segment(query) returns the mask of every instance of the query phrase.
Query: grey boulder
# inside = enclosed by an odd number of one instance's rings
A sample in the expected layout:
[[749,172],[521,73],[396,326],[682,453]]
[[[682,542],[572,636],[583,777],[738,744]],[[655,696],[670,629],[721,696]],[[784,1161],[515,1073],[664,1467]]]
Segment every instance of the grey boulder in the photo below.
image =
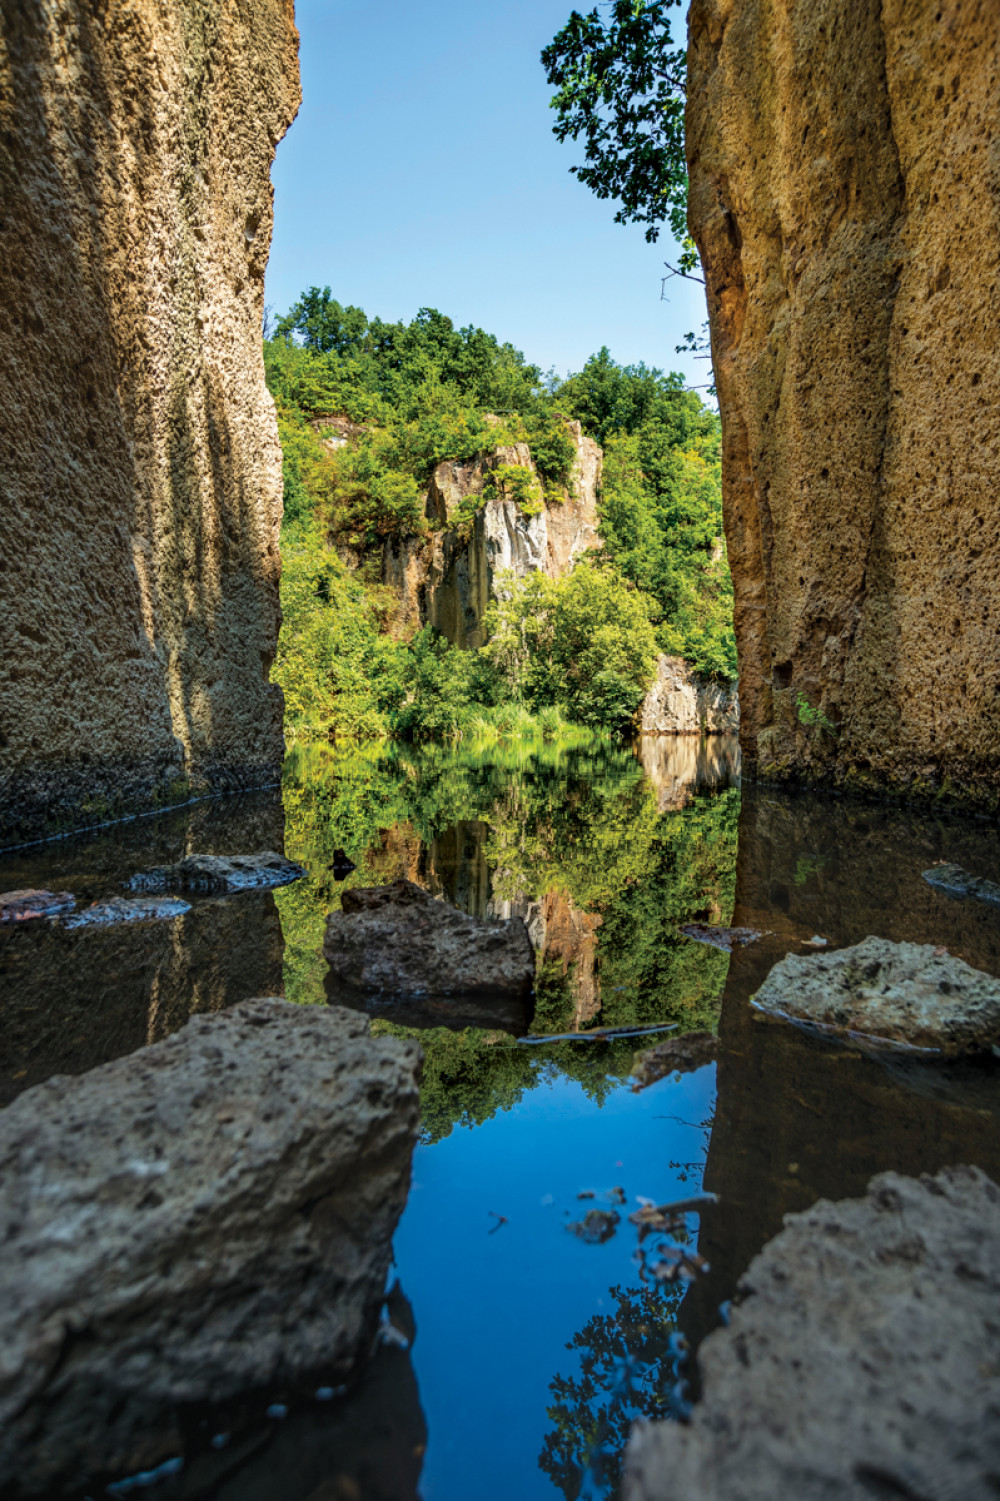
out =
[[997,1327],[1000,1304],[1000,1189],[975,1168],[954,1168],[918,1181],[890,1173],[874,1178],[863,1200],[819,1201],[810,1211],[786,1217],[786,1227],[749,1266],[730,1325],[707,1338],[698,1357],[705,1392],[688,1423],[637,1424],[627,1449],[624,1501],[870,1501],[874,1497],[925,1498],[929,1501],[995,1501],[1000,1462],[1000,1367]]
[[209,893],[226,893],[251,889],[272,888],[293,882],[306,874],[305,867],[272,851],[266,851],[258,854],[229,856],[193,854],[170,866],[159,867],[134,875],[127,884],[129,890],[145,892],[161,892],[175,890]]
[[947,1057],[987,1050],[1000,1039],[1000,981],[933,946],[903,943],[870,937],[858,945],[828,953],[788,956],[774,967],[752,1001],[757,1009],[773,1016],[797,1021],[846,1036],[863,1037],[878,1043],[935,1051]]
[[957,865],[947,863],[943,863],[923,872],[923,879],[929,884],[953,897],[962,898],[969,897],[995,905],[1000,905],[1000,885],[969,873]]
[[350,889],[342,896],[343,910],[329,914],[323,950],[334,981],[356,992],[423,1000],[436,996],[496,996],[526,1001],[532,993],[535,969],[534,952],[523,920],[516,917],[504,920],[474,918],[435,898],[412,882],[402,880],[383,887]]
[[168,920],[183,915],[191,910],[190,904],[176,897],[150,896],[133,898],[113,898],[104,902],[94,903],[73,913],[64,920],[62,925],[66,928],[93,927],[105,927],[124,923]]
[[392,1236],[406,1197],[418,1116],[419,1047],[410,1042],[370,1036],[367,1020],[353,1012],[260,998],[217,1015],[194,1017],[176,1036],[76,1078],[60,1077],[27,1091],[0,1118],[0,1494],[59,1494],[95,1473],[143,1470],[171,1453],[171,1426],[162,1415],[177,1404],[214,1400],[318,1370],[332,1383],[347,1374],[370,1341],[389,1266]]

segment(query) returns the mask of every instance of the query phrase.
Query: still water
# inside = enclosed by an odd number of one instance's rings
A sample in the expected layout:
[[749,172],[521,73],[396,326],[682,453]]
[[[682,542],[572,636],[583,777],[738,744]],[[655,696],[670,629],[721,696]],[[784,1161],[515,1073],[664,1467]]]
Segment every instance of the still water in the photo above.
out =
[[[92,899],[114,894],[132,872],[195,851],[231,853],[280,848],[307,866],[308,879],[275,892],[196,900],[189,915],[166,924],[102,931],[25,928],[0,938],[4,1101],[55,1072],[78,1072],[170,1033],[193,1011],[219,1009],[254,994],[282,993],[301,1004],[325,1004],[322,924],[346,887],[409,877],[473,914],[523,915],[538,950],[539,981],[529,1036],[665,1023],[719,1033],[719,1062],[638,1090],[630,1074],[640,1039],[527,1045],[505,1017],[475,1029],[413,1013],[425,1051],[422,1129],[409,1201],[395,1239],[394,1281],[381,1348],[354,1393],[321,1402],[299,1393],[251,1393],[236,1411],[185,1414],[177,1462],[161,1477],[95,1476],[87,1494],[284,1501],[442,1501],[614,1496],[627,1427],[636,1414],[681,1416],[697,1382],[688,1354],[714,1326],[751,1258],[789,1211],[863,1190],[873,1172],[890,1167],[917,1173],[964,1161],[1000,1173],[1000,1096],[994,1067],[886,1065],[755,1017],[747,1002],[773,963],[816,933],[841,946],[871,934],[943,944],[978,967],[1000,974],[1000,925],[995,912],[933,892],[920,873],[939,858],[1000,880],[1000,852],[992,825],[924,812],[738,787],[737,748],[722,738],[615,746],[338,751],[309,748],[290,757],[282,795],[220,800],[72,840],[0,855],[0,889],[46,885]],[[687,1218],[688,1232],[709,1265],[695,1280],[652,1287],[640,1278],[635,1230],[626,1218],[640,1196],[663,1203],[706,1187],[720,1203]],[[679,935],[687,920],[765,928],[761,942],[730,956]],[[569,1228],[594,1207],[620,1216],[608,1240],[589,1245]],[[334,877],[337,849],[358,866],[345,882]],[[375,1032],[398,1028],[399,1015],[372,1021]]]

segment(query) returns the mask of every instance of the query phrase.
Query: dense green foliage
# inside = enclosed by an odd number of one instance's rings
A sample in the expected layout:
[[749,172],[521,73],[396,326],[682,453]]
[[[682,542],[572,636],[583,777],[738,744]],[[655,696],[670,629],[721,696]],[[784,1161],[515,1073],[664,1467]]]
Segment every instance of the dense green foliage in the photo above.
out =
[[[600,915],[596,944],[603,1003],[593,1025],[621,1026],[678,1021],[686,1028],[713,1027],[729,956],[679,936],[678,924],[701,917],[729,921],[734,897],[737,795],[733,790],[659,814],[656,790],[631,752],[611,741],[573,748],[536,741],[346,750],[306,746],[289,758],[284,787],[287,853],[307,866],[308,878],[275,892],[284,930],[286,993],[299,1003],[324,1001],[321,943],[325,918],[347,888],[416,876],[453,902],[481,914],[487,893],[474,873],[489,869],[489,895],[500,901],[558,893],[571,908]],[[626,1039],[607,1044],[519,1046],[498,1033],[436,1029],[418,1034],[426,1052],[422,1095],[423,1129],[428,1140],[444,1136],[456,1125],[477,1123],[514,1104],[547,1070],[558,1069],[598,1099],[630,1072],[636,1044]],[[574,972],[542,954],[533,1032],[540,1035],[562,1032],[574,1025]],[[343,848],[358,867],[342,884],[332,876],[334,850]],[[455,864],[456,828],[474,852]],[[399,1030],[380,1020],[375,1030]]]
[[[476,328],[457,329],[437,311],[424,310],[409,324],[385,324],[333,299],[329,289],[310,288],[265,343],[265,370],[277,407],[284,460],[283,627],[274,675],[286,694],[288,728],[294,737],[419,738],[519,732],[527,716],[542,716],[547,734],[564,734],[566,723],[626,731],[651,679],[657,650],[676,652],[707,673],[734,675],[728,572],[719,545],[718,421],[676,377],[642,365],[622,368],[605,349],[562,383],[542,376],[517,350]],[[430,474],[442,459],[466,461],[494,453],[501,444],[528,443],[540,481],[522,462],[498,462],[452,524],[471,526],[476,506],[492,499],[513,500],[527,517],[567,497],[575,448],[566,420],[574,418],[607,449],[600,517],[604,551],[559,582],[538,575],[512,585],[487,618],[494,639],[479,654],[457,651],[426,628],[407,642],[386,634],[397,600],[381,582],[383,546],[391,539],[419,540],[440,523],[426,514],[424,497]]]
[[[687,171],[684,142],[684,105],[686,82],[686,51],[673,45],[668,11],[681,0],[612,0],[606,20],[596,8],[585,15],[575,11],[541,56],[548,82],[557,89],[550,103],[558,114],[554,132],[559,140],[583,139],[586,164],[571,169],[599,198],[619,200],[616,222],[645,224],[647,241],[655,241],[665,221],[678,241],[686,240]],[[692,246],[684,255],[688,270],[694,262]]]

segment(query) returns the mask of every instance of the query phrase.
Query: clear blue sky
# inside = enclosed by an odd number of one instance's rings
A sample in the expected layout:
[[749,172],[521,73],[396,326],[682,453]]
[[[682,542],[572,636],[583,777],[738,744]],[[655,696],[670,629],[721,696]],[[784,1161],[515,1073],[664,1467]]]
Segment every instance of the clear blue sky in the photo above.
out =
[[[278,151],[275,167],[276,229],[267,282],[267,301],[282,313],[308,284],[330,285],[336,298],[388,319],[411,318],[421,306],[435,306],[460,325],[474,323],[519,347],[544,369],[575,370],[604,343],[618,360],[684,370],[692,383],[706,382],[710,367],[673,353],[686,331],[700,328],[705,316],[701,286],[675,280],[666,289],[671,302],[660,302],[662,261],[676,250],[668,235],[649,247],[640,228],[613,224],[614,205],[597,200],[568,170],[582,156],[578,146],[555,141],[540,51],[567,19],[574,0],[428,0],[419,7],[410,0],[296,0],[304,100],[299,116]],[[674,35],[683,34],[685,8],[676,12]]]

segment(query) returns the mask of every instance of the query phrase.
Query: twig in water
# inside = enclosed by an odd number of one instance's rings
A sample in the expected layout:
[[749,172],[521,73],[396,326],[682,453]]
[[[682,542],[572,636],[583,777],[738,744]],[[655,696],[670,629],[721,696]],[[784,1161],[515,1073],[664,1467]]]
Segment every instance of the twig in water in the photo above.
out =
[[537,1036],[528,1036],[515,1039],[516,1043],[522,1045],[533,1045],[563,1041],[604,1041],[624,1037],[636,1036],[668,1030],[675,1030],[678,1024],[658,1024],[642,1027],[600,1028],[585,1032],[575,1032]]

